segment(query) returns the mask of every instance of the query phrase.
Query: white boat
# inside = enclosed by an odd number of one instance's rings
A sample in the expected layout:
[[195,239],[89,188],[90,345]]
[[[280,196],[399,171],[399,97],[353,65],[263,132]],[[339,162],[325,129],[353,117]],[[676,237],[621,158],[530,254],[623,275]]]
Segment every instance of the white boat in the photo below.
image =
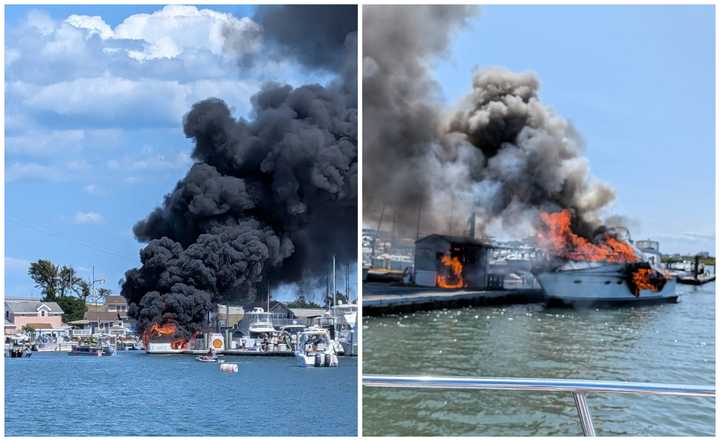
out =
[[256,319],[248,325],[248,335],[241,338],[238,346],[238,342],[233,342],[232,349],[239,349],[248,351],[267,352],[291,352],[292,350],[288,333],[276,329],[272,321],[272,313],[264,311],[262,307],[253,308],[252,316]]
[[676,301],[678,296],[676,292],[676,278],[669,275],[650,288],[634,286],[633,276],[638,269],[649,269],[653,271],[659,271],[646,264],[636,264],[593,262],[581,262],[569,261],[553,270],[537,274],[536,276],[545,293],[547,300],[551,303],[558,302],[568,304],[623,303],[630,303]]
[[357,344],[356,327],[358,311],[356,304],[348,303],[350,304],[339,304],[331,308],[333,318],[335,316],[335,340],[341,346],[337,354],[346,355],[357,355]]
[[310,327],[301,333],[298,344],[298,348],[295,352],[296,359],[301,367],[338,367],[338,358],[328,331],[322,328]]

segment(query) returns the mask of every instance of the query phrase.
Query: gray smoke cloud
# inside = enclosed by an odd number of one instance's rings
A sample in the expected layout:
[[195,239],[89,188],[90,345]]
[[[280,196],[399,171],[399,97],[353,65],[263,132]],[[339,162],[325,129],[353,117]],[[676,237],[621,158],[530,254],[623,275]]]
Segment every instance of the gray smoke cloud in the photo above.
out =
[[[208,313],[219,302],[251,302],[259,289],[264,294],[266,286],[299,282],[305,276],[325,274],[331,256],[335,255],[339,263],[355,262],[357,226],[357,110],[355,89],[345,81],[356,62],[355,26],[351,26],[340,44],[326,46],[321,49],[334,52],[326,60],[341,60],[337,66],[304,53],[315,48],[285,40],[286,49],[309,67],[333,68],[338,78],[327,86],[312,84],[295,88],[280,83],[267,83],[252,99],[252,118],[234,118],[222,99],[210,98],[194,104],[183,121],[185,135],[196,143],[191,157],[196,161],[186,175],[165,198],[163,204],[134,226],[135,237],[149,243],[140,253],[141,267],[127,271],[121,292],[128,300],[130,314],[142,329],[153,323],[175,322],[184,335],[201,330]],[[332,25],[328,31],[339,40],[334,22],[320,21],[313,26]],[[343,7],[344,14],[355,13]]]
[[429,62],[446,51],[452,34],[464,25],[475,10],[466,6],[366,6],[363,11],[363,161],[367,166],[363,169],[364,212],[367,219],[373,219],[380,215],[383,206],[390,207],[397,213],[397,223],[402,226],[414,225],[417,210],[424,206],[423,210],[430,214],[429,198],[433,190],[433,144],[437,142],[441,117],[438,93],[440,88],[429,72]]
[[[500,67],[475,71],[471,92],[451,109],[443,109],[436,99],[438,85],[428,71],[429,62],[446,52],[450,38],[476,11],[463,6],[398,8],[381,6],[368,8],[364,16],[369,42],[365,42],[364,123],[364,186],[366,222],[376,220],[383,205],[392,207],[405,231],[415,231],[418,211],[422,209],[422,230],[466,234],[469,215],[475,213],[478,234],[503,231],[515,236],[526,236],[534,230],[538,211],[568,208],[573,211],[576,232],[589,238],[600,224],[597,212],[615,198],[612,189],[592,177],[583,154],[583,141],[571,124],[539,101],[539,79],[532,73],[516,73]],[[412,42],[407,51],[403,45]]]

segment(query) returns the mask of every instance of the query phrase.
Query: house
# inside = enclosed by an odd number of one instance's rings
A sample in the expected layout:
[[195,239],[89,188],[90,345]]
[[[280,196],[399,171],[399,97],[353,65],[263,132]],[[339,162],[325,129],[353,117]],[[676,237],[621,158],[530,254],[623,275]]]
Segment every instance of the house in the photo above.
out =
[[111,312],[118,312],[122,318],[127,318],[128,305],[126,300],[123,296],[117,295],[110,295],[105,298],[106,311]]
[[52,328],[62,328],[63,324],[63,316],[64,312],[56,302],[44,302],[39,300],[23,299],[5,299],[5,319],[20,330],[25,326]]
[[59,336],[66,336],[68,333],[68,326],[63,324],[63,318],[64,312],[56,302],[45,302],[34,299],[5,299],[5,327],[6,333],[14,328],[14,333],[21,332],[24,327],[32,328],[38,336],[51,336],[56,338]]
[[291,308],[292,313],[296,316],[299,321],[303,322],[307,325],[311,324],[313,319],[319,317],[323,316],[327,310],[319,308]]
[[17,333],[17,329],[15,325],[11,322],[9,320],[5,319],[4,335],[8,336],[13,335]]
[[94,333],[100,333],[120,336],[124,336],[131,333],[131,324],[127,314],[128,306],[124,296],[110,295],[105,298],[105,303],[86,304],[87,308],[83,319],[69,323],[77,328],[72,333],[76,336],[85,336]]
[[221,328],[230,327],[234,327],[243,319],[245,315],[245,311],[243,307],[237,306],[231,306],[219,304],[217,306],[217,313],[216,317],[218,322],[218,324]]

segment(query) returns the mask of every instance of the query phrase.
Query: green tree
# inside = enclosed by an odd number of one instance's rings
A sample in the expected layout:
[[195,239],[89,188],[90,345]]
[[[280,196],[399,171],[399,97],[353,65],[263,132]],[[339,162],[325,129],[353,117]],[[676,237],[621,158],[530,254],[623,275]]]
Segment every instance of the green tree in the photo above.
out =
[[28,325],[26,325],[22,327],[21,331],[25,334],[29,336],[30,336],[31,339],[34,339],[35,335],[35,330],[31,327]]
[[104,299],[112,294],[111,290],[107,288],[98,288],[96,292],[96,295],[99,300]]
[[87,306],[82,298],[66,296],[64,297],[58,297],[55,301],[61,308],[64,312],[63,319],[66,322],[70,322],[83,319],[86,311],[87,311]]
[[28,271],[29,275],[35,283],[36,287],[41,289],[43,295],[46,300],[51,301],[55,300],[58,295],[58,275],[59,271],[58,267],[48,260],[41,259],[36,262],[32,262]]
[[43,301],[57,301],[57,299],[68,296],[72,293],[85,300],[89,294],[89,288],[86,282],[80,278],[73,267],[56,265],[48,260],[41,259],[36,262],[32,262],[28,271],[29,275],[43,294]]

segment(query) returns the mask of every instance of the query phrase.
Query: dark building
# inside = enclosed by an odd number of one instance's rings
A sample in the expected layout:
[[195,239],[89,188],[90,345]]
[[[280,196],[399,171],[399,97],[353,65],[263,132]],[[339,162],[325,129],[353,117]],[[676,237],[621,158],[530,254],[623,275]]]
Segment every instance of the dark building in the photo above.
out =
[[[490,252],[494,247],[488,243],[475,238],[446,235],[432,234],[419,239],[415,243],[415,283],[420,286],[445,287],[439,281],[439,276],[444,276],[456,287],[463,287],[485,289],[493,283],[488,276],[488,264]],[[452,268],[447,264],[448,258],[455,263],[460,262],[461,269],[459,274],[454,274]],[[442,262],[444,257],[446,263]]]

